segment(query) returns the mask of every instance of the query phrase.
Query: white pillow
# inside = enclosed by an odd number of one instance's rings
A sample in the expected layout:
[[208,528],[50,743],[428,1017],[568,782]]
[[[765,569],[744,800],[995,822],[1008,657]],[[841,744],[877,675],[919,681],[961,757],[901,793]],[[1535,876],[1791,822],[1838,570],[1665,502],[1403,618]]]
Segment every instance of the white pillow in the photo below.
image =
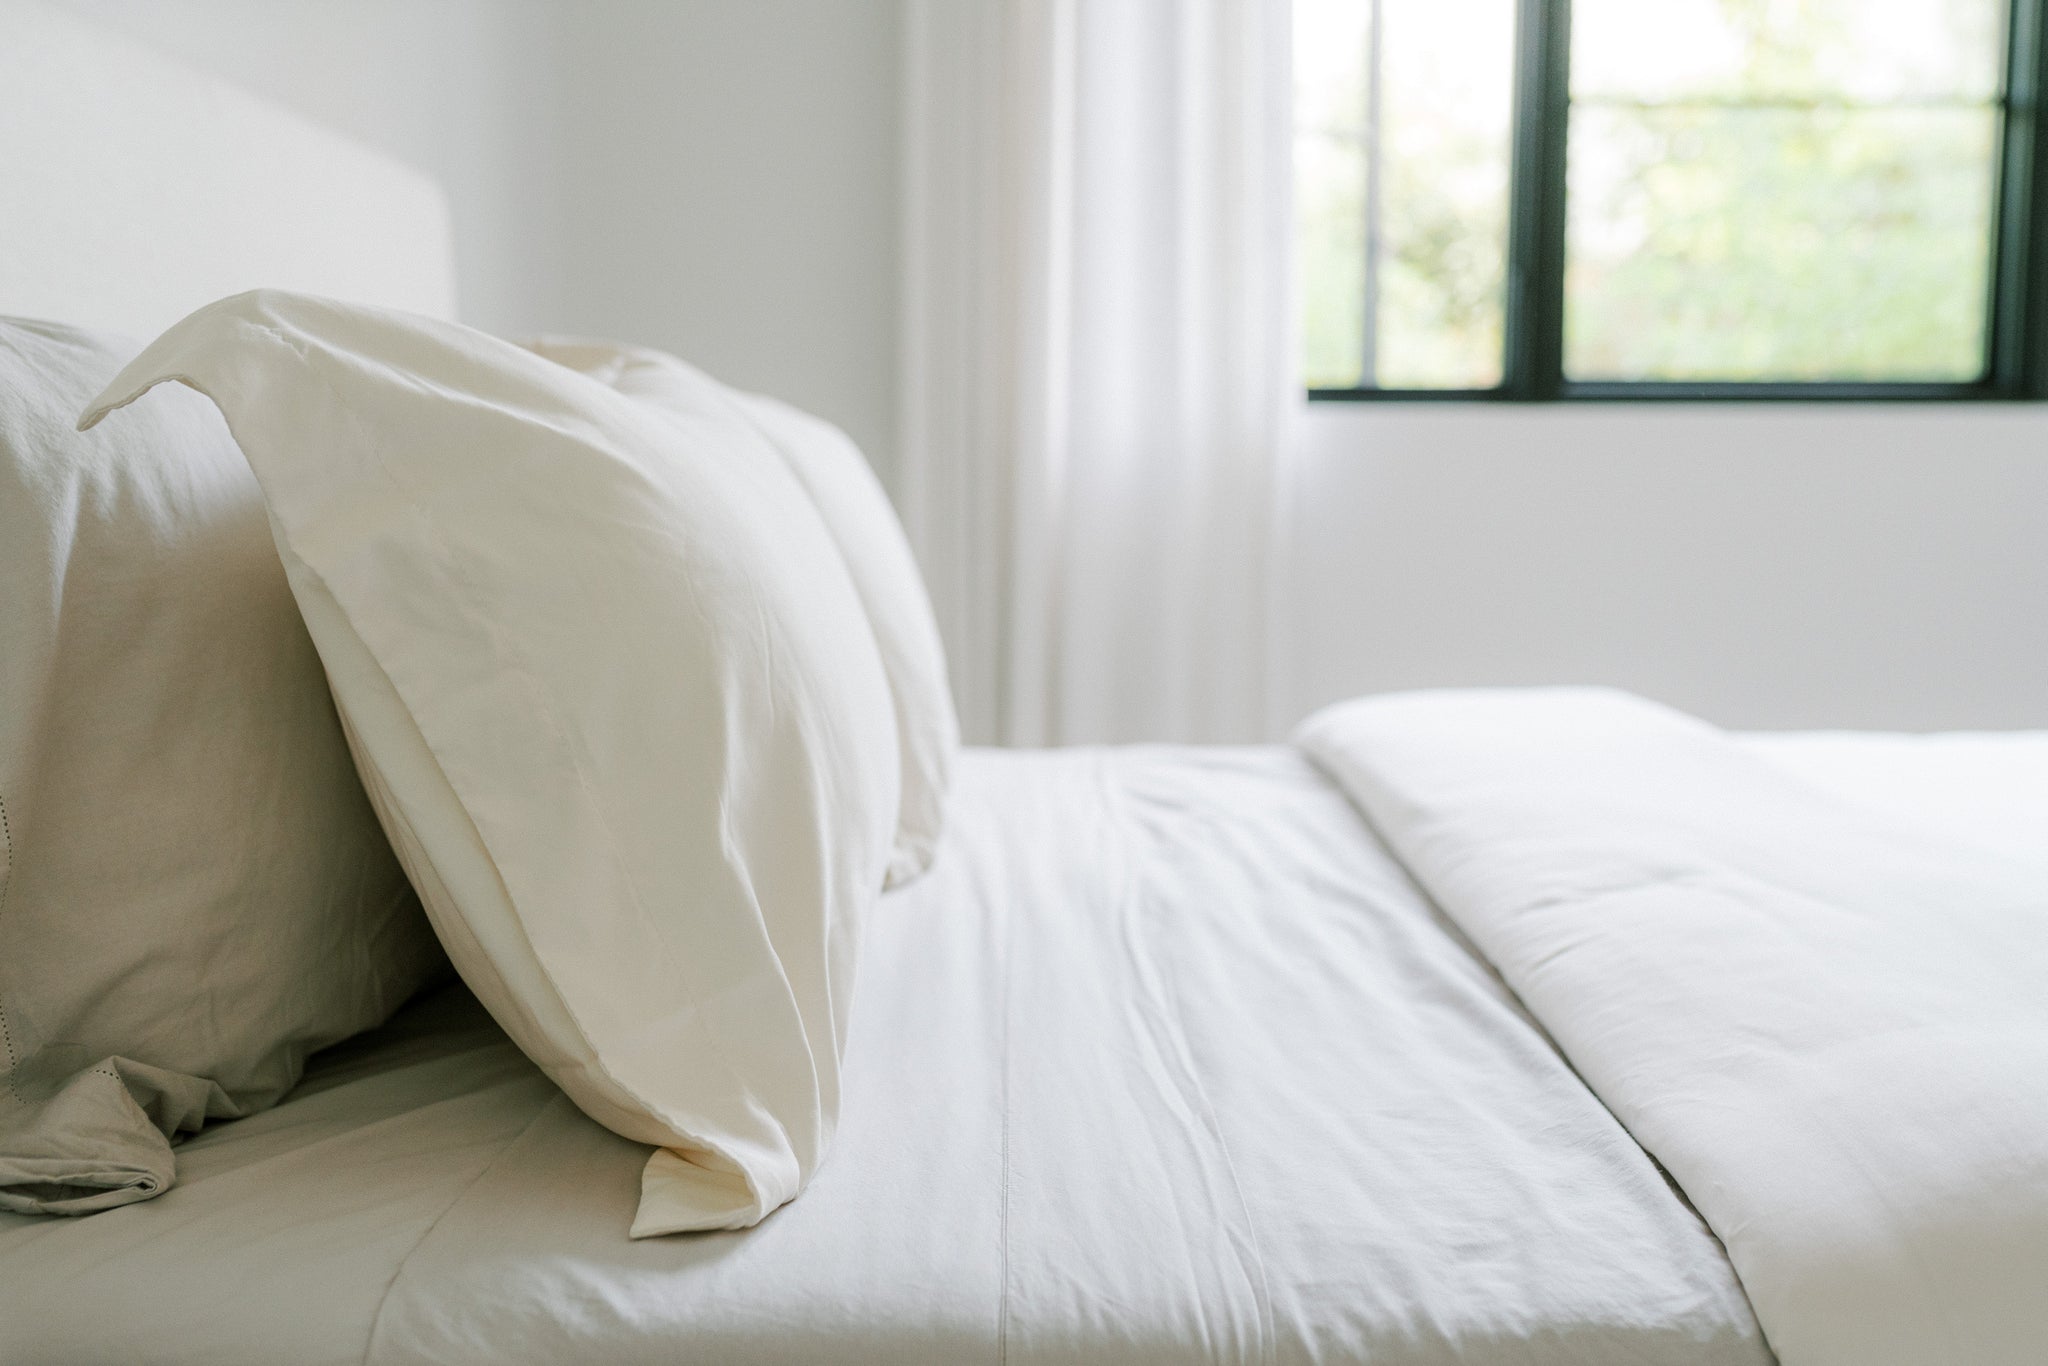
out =
[[634,1236],[752,1224],[798,1193],[825,1152],[839,1109],[839,1063],[861,924],[882,883],[899,799],[895,728],[882,664],[843,565],[804,490],[711,388],[659,415],[585,377],[469,328],[266,290],[210,304],[160,337],[102,394],[86,423],[169,378],[200,388],[220,406],[262,484],[285,568],[331,679],[373,799],[457,967],[513,1038],[596,1120],[660,1148],[646,1168]]
[[79,1214],[159,1194],[175,1175],[171,1138],[208,1120],[238,1116],[272,1104],[297,1080],[306,1053],[375,1025],[446,964],[351,767],[323,674],[272,547],[260,492],[216,411],[187,393],[79,435],[74,416],[134,352],[134,344],[54,325],[0,320],[0,1068],[0,1209]]
[[544,337],[526,344],[537,353],[589,375],[653,407],[690,409],[708,385],[726,393],[779,451],[814,502],[837,544],[875,633],[895,705],[903,772],[902,804],[888,883],[893,887],[909,882],[930,867],[939,840],[959,737],[942,644],[927,589],[888,496],[858,448],[838,427],[772,398],[727,389],[675,357],[657,351],[600,341]]

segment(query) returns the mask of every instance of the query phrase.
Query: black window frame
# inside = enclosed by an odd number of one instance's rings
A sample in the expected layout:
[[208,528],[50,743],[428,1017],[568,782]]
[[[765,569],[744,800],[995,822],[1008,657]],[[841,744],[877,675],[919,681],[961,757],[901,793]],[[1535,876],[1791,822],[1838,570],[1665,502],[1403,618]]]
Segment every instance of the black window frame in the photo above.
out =
[[1309,388],[1309,400],[1342,402],[1763,401],[1821,402],[2003,402],[2048,399],[2048,121],[2042,93],[2048,90],[2048,0],[2010,0],[2002,120],[1993,213],[1986,373],[1972,382],[1568,380],[1563,369],[1567,122],[1569,115],[1570,0],[1517,0],[1502,383],[1491,388]]

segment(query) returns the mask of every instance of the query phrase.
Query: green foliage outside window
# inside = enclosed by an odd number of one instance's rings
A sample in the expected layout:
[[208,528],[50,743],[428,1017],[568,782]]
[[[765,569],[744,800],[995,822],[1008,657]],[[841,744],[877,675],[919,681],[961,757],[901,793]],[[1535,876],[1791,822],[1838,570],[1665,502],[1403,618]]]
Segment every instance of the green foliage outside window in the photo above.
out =
[[[2006,0],[1575,0],[1572,20],[1562,292],[1561,378],[1572,381],[1976,381],[1985,375],[2003,122]],[[1514,0],[1297,0],[1298,195],[1304,366],[1310,388],[1487,390],[1502,383],[1510,207]]]

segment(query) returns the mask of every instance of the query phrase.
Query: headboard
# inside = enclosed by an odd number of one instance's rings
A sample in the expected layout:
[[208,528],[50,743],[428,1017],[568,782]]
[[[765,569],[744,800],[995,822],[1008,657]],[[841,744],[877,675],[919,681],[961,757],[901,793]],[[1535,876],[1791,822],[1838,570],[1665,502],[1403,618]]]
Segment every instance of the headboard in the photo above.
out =
[[212,298],[258,286],[290,288],[452,318],[455,292],[447,203],[433,180],[289,113],[37,0],[0,0],[0,312],[120,330],[144,339]]

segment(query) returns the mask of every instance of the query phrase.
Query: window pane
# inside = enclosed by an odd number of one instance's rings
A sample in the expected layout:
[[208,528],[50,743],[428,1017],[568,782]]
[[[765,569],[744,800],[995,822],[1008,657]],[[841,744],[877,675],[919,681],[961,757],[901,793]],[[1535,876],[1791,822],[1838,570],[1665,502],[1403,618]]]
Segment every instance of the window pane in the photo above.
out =
[[2000,123],[2005,0],[1574,0],[1568,159],[1565,374],[1579,380],[1976,380],[1984,371]]
[[1975,104],[1994,100],[2002,87],[2001,61],[2008,0],[1574,0],[1572,7],[1572,85],[1575,98],[1649,99],[1826,97],[1867,101],[1943,99]]
[[1299,0],[1295,7],[1297,220],[1299,224],[1305,378],[1311,387],[1463,388],[1496,386],[1501,379],[1514,19],[1514,0]]
[[1984,367],[1997,114],[1982,108],[1819,109],[1575,107],[1571,123],[1565,369],[1573,379],[1743,380],[1975,380]]

